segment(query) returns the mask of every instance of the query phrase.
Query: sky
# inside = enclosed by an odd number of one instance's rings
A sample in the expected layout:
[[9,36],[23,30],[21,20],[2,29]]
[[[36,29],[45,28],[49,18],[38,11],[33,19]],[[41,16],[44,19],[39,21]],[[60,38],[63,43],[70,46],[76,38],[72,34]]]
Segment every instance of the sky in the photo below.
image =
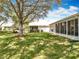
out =
[[[55,0],[51,7],[51,9],[52,10],[48,11],[47,17],[46,17],[42,19],[39,20],[45,20],[49,21],[49,24],[51,22],[52,23],[67,17],[74,14],[79,13],[79,0],[61,0],[61,4],[59,6],[56,2]],[[11,0],[14,2],[15,2],[15,0]]]
[[[54,22],[69,16],[75,14],[79,12],[79,0],[61,0],[61,4],[59,6],[56,2],[56,0],[54,0],[54,2],[51,7],[52,10],[48,11],[47,17],[43,18],[45,19],[39,19],[42,20],[46,20],[50,22]],[[15,2],[15,0],[13,0],[11,1]]]
[[[79,0],[62,0],[60,5],[55,4],[57,3],[52,4],[52,10],[48,12],[47,17],[44,18],[44,20],[47,20],[51,22],[54,22],[69,16],[75,14],[79,12]],[[43,20],[43,19],[42,18],[42,20]]]

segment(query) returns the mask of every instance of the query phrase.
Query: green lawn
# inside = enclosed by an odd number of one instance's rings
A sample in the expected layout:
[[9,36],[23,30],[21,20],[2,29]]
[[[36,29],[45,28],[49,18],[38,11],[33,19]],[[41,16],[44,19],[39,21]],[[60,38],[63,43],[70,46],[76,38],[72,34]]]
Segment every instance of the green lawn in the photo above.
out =
[[26,37],[20,37],[20,38],[16,36],[15,37],[13,33],[5,32],[1,32],[0,35],[0,59],[79,59],[79,42],[70,42],[69,39],[62,37],[54,35],[52,35],[48,33],[29,33],[26,35],[24,36]]

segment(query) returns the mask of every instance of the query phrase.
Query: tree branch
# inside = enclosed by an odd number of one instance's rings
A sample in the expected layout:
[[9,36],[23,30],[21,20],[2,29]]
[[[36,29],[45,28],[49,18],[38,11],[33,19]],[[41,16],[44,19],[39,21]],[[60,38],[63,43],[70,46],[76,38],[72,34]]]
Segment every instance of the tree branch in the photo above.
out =
[[[43,12],[41,11],[37,13],[35,12],[32,13],[35,14],[33,18],[30,18],[32,19],[23,23],[28,23],[32,21],[38,14],[39,16],[39,13]],[[45,13],[46,12],[42,13],[45,14]],[[45,9],[44,11],[46,11]]]
[[21,0],[22,4],[21,12],[22,14],[22,18],[23,16],[23,14],[24,10],[23,12],[24,8],[24,0]]
[[12,2],[10,1],[12,0],[9,0],[10,3],[15,12],[19,19],[19,17],[18,12],[16,10]]
[[17,5],[18,9],[18,13],[20,18],[21,16],[21,9],[20,11],[21,8],[20,3],[21,5],[20,0],[16,0]]
[[38,4],[39,0],[37,0],[36,4],[34,5],[32,10],[26,15],[23,21],[25,21],[29,15],[33,13],[36,8],[37,4]]

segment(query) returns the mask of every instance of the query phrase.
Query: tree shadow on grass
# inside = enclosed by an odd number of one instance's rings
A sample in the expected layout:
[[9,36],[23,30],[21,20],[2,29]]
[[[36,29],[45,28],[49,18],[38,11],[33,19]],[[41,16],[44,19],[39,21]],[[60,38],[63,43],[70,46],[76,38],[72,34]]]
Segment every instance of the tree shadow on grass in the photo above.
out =
[[64,39],[67,39],[62,37],[57,36],[53,36],[47,33],[48,34],[44,33],[38,34],[39,33],[31,34],[33,33],[29,34],[28,35],[24,37],[23,36],[24,40],[18,39],[17,37],[13,36],[14,37],[9,37],[1,39],[0,40],[0,59],[39,59],[37,58],[42,59],[74,59],[78,58],[79,54],[78,51],[79,53],[79,43],[74,43],[76,42],[72,43],[74,42],[69,42],[69,41]]

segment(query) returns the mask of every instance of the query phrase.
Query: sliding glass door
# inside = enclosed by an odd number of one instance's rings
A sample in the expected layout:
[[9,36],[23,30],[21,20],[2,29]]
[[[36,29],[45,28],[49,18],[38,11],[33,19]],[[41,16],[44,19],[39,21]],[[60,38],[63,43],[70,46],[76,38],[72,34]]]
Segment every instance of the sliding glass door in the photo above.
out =
[[75,20],[68,21],[68,34],[71,35],[78,36],[78,19],[73,19]]
[[75,31],[74,20],[70,20],[72,21],[68,21],[68,34],[70,35],[74,35],[75,33]]
[[75,36],[78,36],[78,19],[75,19]]

